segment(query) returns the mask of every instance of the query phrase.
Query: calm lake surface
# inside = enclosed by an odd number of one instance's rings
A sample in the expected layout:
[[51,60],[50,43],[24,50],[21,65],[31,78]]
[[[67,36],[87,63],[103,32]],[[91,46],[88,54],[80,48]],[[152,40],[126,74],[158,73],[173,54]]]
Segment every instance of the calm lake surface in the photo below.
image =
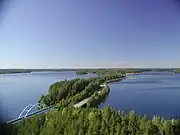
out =
[[7,121],[18,117],[20,113],[27,105],[32,104],[36,104],[42,94],[46,94],[48,91],[49,86],[55,82],[60,81],[67,79],[68,80],[78,78],[86,78],[95,76],[97,75],[92,74],[82,75],[78,75],[73,71],[69,71],[67,72],[38,72],[28,73],[8,74],[1,74],[0,77],[0,112],[1,118],[3,121]]
[[176,74],[159,72],[147,72],[147,73],[136,75],[129,75],[127,79],[120,82],[118,82],[111,84],[110,85],[111,90],[109,95],[104,104],[103,104],[99,107],[103,107],[106,105],[108,105],[120,110],[129,111],[133,110],[138,114],[146,114],[150,119],[155,113],[155,115],[162,116],[166,118],[180,118],[180,74]]
[[[180,117],[180,74],[147,72],[143,74],[137,75],[129,75],[127,79],[122,81],[111,84],[110,85],[111,90],[107,99],[100,107],[107,105],[109,105],[117,109],[126,111],[135,110],[139,114],[145,114],[150,117],[154,114],[161,116],[168,117]],[[42,94],[46,94],[50,85],[55,82],[67,79],[84,78],[92,77],[96,75],[90,74],[81,76],[77,76],[74,71],[69,72],[38,72],[30,73],[12,74],[0,75],[0,108],[1,116],[5,121],[17,118],[21,111],[29,104],[36,104]]]

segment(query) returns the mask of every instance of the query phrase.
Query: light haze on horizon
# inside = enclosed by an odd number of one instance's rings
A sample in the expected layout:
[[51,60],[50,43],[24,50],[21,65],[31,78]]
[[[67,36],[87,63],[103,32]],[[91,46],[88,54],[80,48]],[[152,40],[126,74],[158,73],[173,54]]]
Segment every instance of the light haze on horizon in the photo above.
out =
[[120,68],[131,67],[144,68],[159,67],[161,68],[180,67],[180,2],[177,0],[85,0],[50,0],[52,1],[42,0],[37,1],[33,0],[14,0],[8,5],[10,5],[0,25],[0,68],[84,68],[115,67]]

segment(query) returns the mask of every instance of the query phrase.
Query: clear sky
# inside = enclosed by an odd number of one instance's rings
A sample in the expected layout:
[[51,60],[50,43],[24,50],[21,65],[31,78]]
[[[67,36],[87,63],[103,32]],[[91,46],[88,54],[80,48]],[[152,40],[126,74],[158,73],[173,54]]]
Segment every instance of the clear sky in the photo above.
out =
[[180,67],[180,2],[177,0],[15,0],[10,3],[9,8],[6,12],[2,21],[0,24],[0,68],[58,68],[97,67],[165,67]]

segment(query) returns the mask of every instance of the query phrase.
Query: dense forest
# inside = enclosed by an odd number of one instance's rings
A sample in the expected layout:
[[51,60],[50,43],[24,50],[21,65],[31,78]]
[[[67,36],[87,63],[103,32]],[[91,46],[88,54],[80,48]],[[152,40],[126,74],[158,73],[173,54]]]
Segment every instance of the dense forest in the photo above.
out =
[[12,135],[180,135],[180,120],[165,120],[159,117],[155,116],[149,121],[146,116],[137,116],[134,111],[127,113],[116,111],[109,107],[105,107],[104,109],[86,108],[79,108],[67,107],[59,110],[59,111],[55,110],[48,112],[50,113],[34,116],[19,123],[14,125],[8,125],[10,126],[5,125],[3,128],[7,133],[5,134]]

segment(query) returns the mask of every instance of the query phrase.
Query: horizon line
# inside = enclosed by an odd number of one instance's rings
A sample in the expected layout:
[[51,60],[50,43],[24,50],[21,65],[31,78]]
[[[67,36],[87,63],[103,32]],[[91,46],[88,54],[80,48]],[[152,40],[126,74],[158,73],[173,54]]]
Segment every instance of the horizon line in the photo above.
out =
[[0,70],[5,70],[10,69],[10,70],[14,69],[21,70],[40,70],[45,69],[49,70],[54,69],[54,70],[67,69],[167,69],[180,68],[180,67],[173,67],[169,68],[155,67],[144,68],[142,67],[122,67],[124,68],[120,67],[115,67],[117,68],[113,67],[99,67],[95,68],[94,66],[94,68],[90,67],[82,68],[70,68],[66,67],[68,68],[0,68]]

